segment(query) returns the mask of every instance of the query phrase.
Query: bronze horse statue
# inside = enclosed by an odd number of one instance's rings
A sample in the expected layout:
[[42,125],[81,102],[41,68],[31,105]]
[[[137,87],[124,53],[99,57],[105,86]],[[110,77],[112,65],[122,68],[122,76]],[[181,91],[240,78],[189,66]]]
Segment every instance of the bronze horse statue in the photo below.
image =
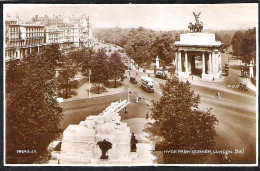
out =
[[189,24],[188,28],[189,28],[191,32],[201,32],[203,28],[203,24],[200,20],[199,22],[199,16],[201,13],[201,12],[198,14],[197,15],[193,12],[196,22],[194,25],[191,21]]

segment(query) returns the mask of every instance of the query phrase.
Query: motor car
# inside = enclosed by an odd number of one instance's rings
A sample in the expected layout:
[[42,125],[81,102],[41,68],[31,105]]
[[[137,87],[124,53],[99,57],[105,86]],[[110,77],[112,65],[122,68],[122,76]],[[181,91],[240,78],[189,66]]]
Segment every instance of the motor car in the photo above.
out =
[[248,88],[246,84],[242,82],[241,82],[238,88],[243,91],[248,91]]
[[134,77],[130,77],[130,82],[133,84],[137,84],[136,78]]

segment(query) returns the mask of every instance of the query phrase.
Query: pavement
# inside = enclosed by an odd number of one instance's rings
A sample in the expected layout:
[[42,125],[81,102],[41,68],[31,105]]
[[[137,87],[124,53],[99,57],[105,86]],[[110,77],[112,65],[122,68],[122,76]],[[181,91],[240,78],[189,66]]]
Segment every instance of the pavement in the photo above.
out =
[[62,100],[65,102],[66,102],[70,101],[86,99],[86,98],[92,98],[106,96],[120,93],[128,90],[127,89],[124,85],[123,85],[119,87],[115,88],[106,88],[107,92],[104,92],[99,94],[95,94],[91,93],[89,97],[88,89],[89,91],[89,83],[86,83],[84,84],[80,87],[77,89],[72,89],[72,90],[77,92],[77,95],[71,97],[67,99]]
[[[242,149],[246,152],[242,155],[234,154],[231,155],[235,163],[240,163],[244,164],[255,163],[256,159],[256,127],[257,123],[256,108],[256,93],[242,91],[239,89],[228,88],[228,85],[232,84],[239,85],[243,78],[240,76],[240,72],[235,66],[241,63],[238,61],[229,60],[227,55],[225,53],[223,60],[229,61],[230,68],[228,77],[223,77],[219,80],[208,82],[202,81],[200,77],[196,76],[188,79],[191,84],[191,89],[195,91],[196,94],[200,94],[201,98],[201,102],[199,105],[200,109],[205,110],[212,108],[211,114],[216,116],[219,122],[216,128],[217,134],[216,138],[217,148],[225,150],[234,150]],[[129,82],[129,76],[124,80],[125,85],[144,99],[149,102],[153,100],[159,100],[162,95],[159,85],[161,83],[163,84],[167,81],[153,77],[153,73],[149,76],[154,80],[154,85],[155,93],[148,93],[140,88],[140,80],[142,75],[149,75],[143,72],[141,69],[137,70],[134,68],[129,72],[134,76],[135,76],[138,83],[134,85]],[[256,88],[251,86],[249,82],[248,87],[256,91]],[[216,92],[220,92],[220,98],[216,98]],[[180,79],[183,81],[187,81],[187,79]]]

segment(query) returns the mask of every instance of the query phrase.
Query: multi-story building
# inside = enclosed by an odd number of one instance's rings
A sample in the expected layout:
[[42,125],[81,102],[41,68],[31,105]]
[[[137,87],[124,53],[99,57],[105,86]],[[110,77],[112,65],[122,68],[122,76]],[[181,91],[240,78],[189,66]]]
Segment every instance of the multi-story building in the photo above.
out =
[[15,59],[19,59],[33,52],[35,52],[39,53],[42,46],[43,46],[44,42],[44,26],[42,25],[26,24],[21,24],[19,23],[19,19],[17,16],[17,21],[12,20],[10,21],[6,21],[5,24],[5,56],[6,60]]
[[36,15],[33,19],[34,22],[29,24],[20,24],[18,16],[16,21],[6,19],[5,24],[5,56],[6,60],[15,59],[19,59],[31,53],[40,53],[42,48],[51,44],[55,43],[59,44],[61,50],[67,51],[68,50],[83,47],[87,47],[93,45],[91,27],[89,21],[89,16],[83,15],[80,17],[68,17],[67,20],[60,16],[48,17],[49,16],[39,17]]
[[62,30],[56,26],[47,26],[49,27],[45,27],[45,43],[49,44],[56,43],[64,43],[64,35],[63,30]]
[[64,17],[60,15],[58,16],[54,16],[54,15],[51,17],[50,17],[46,15],[42,17],[37,16],[39,15],[34,15],[36,16],[32,18],[32,23],[38,23],[45,26],[51,26],[60,24],[64,22],[63,19],[64,21]]

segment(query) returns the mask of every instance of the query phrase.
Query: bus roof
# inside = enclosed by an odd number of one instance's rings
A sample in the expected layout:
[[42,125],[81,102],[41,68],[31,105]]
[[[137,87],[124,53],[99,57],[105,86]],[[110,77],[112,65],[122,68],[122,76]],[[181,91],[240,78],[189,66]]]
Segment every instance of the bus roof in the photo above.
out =
[[152,81],[153,83],[153,79],[149,78],[151,77],[146,76],[142,76],[141,79],[149,81]]

